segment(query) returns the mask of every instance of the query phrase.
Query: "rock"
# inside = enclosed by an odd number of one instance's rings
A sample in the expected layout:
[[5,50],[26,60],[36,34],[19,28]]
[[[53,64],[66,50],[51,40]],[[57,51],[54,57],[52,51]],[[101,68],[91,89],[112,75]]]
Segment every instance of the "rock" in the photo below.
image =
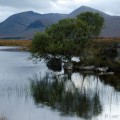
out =
[[93,66],[87,66],[83,67],[79,67],[80,70],[86,70],[87,71],[94,70],[96,68]]
[[47,63],[47,67],[52,70],[57,72],[58,70],[60,72],[62,69],[62,63],[61,59],[57,58],[51,58]]
[[73,64],[70,62],[66,62],[65,64],[64,62],[63,68],[66,70],[72,70],[73,68]]
[[108,72],[104,73],[106,72],[102,72],[97,75],[113,75],[115,73],[113,72]]
[[108,68],[109,67],[99,67],[94,70],[97,72],[107,72]]
[[71,60],[73,62],[80,62],[80,58],[78,57],[72,57]]

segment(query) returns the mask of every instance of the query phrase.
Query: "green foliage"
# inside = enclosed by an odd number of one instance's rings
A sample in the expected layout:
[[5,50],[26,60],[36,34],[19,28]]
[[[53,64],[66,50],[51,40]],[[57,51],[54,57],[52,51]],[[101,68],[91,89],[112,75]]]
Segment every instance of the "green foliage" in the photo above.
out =
[[51,27],[46,29],[46,34],[47,32],[49,36],[50,35],[54,40],[55,38],[56,42],[60,41],[63,42],[65,40],[74,40],[75,43],[80,43],[78,44],[82,43],[81,44],[85,42],[85,41],[89,39],[90,35],[90,32],[87,30],[89,30],[86,23],[79,19],[63,19],[65,20],[61,20],[56,24],[52,25]]
[[100,34],[102,26],[103,28],[104,23],[104,19],[99,13],[85,12],[87,13],[82,13],[77,16],[77,19],[84,20],[82,21],[86,22],[87,26],[88,26],[91,33],[91,36],[94,37],[98,37],[99,33]]
[[35,53],[44,54],[42,53],[46,54],[47,52],[47,48],[48,50],[49,43],[51,39],[49,35],[46,33],[36,33],[32,41],[32,52]]
[[74,26],[75,26],[75,21],[76,23],[75,19],[63,19],[65,20],[60,20],[58,23],[54,24],[49,28],[46,29],[46,31],[52,38],[60,41],[64,39],[71,39],[72,34]]

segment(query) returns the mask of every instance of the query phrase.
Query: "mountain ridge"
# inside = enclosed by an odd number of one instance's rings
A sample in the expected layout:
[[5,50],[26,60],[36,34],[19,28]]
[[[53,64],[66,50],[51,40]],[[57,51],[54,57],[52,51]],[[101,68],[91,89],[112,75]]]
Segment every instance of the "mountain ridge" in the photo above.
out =
[[111,16],[103,12],[90,7],[86,6],[82,6],[78,8],[71,12],[68,16],[73,17],[74,17],[79,14],[83,12],[88,12],[86,11],[93,12],[97,12],[104,16]]
[[112,16],[100,11],[93,8],[92,8],[85,6],[81,6],[73,11],[69,14],[50,13],[43,14],[37,13],[33,11],[28,11],[16,14],[13,15],[9,17],[4,21],[0,23],[0,38],[17,38],[26,39],[30,39],[34,36],[35,32],[44,31],[46,27],[47,27],[57,22],[62,19],[67,18],[71,18],[75,17],[79,14],[83,12],[87,12],[88,11],[93,12],[97,12],[101,14],[104,17],[105,21],[105,25],[101,33],[100,37],[120,37],[120,16]]

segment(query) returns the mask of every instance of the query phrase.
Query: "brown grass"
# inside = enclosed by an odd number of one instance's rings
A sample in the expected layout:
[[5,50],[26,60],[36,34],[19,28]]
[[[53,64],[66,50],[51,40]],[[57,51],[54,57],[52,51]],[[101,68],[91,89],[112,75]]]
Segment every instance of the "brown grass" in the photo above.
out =
[[33,41],[29,40],[0,40],[0,46],[21,46],[26,49],[26,48],[29,49],[31,45],[31,42]]
[[98,39],[94,39],[94,40],[89,42],[88,45],[91,45],[89,46],[88,47],[92,46],[90,47],[101,47],[99,48],[103,47],[107,46],[105,47],[109,46],[108,47],[115,45],[120,44],[120,38],[96,38]]
[[93,41],[95,42],[97,42],[100,43],[98,42],[103,43],[120,43],[120,38],[98,38]]
[[[31,45],[32,41],[33,40],[0,40],[0,46],[22,46],[24,48],[28,48],[29,49]],[[114,43],[120,43],[120,38],[96,38],[98,39],[94,39],[92,42],[92,43],[97,44],[109,44],[107,45]]]

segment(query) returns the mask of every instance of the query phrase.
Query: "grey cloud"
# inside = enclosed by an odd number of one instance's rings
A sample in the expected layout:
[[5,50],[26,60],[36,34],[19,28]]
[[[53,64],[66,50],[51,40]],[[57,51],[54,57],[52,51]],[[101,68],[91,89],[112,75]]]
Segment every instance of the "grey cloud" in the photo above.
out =
[[58,13],[69,13],[71,12],[82,5],[88,6],[99,10],[105,12],[110,13],[114,15],[120,15],[120,7],[119,9],[120,1],[118,0],[87,0],[22,0],[24,1],[16,0],[0,0],[0,22],[3,19],[5,19],[5,17],[15,13],[31,10],[32,10],[39,13],[51,13],[49,12]]
[[0,0],[0,6],[11,7],[17,9],[21,9],[25,10],[29,9],[41,12],[69,12],[82,5],[87,5],[103,11],[110,11],[111,13],[115,13],[119,14],[119,10],[117,9],[119,9],[120,1],[118,0],[108,0],[110,1],[106,0],[107,1],[103,0],[22,0],[24,1],[16,0]]
[[110,14],[115,15],[120,15],[120,9],[119,4],[120,6],[120,1],[118,0],[112,0],[106,1],[108,0],[104,1],[106,0],[97,0],[97,3],[96,0],[91,0],[93,1],[88,3],[89,6],[104,12],[112,13]]
[[17,8],[32,8],[30,7],[35,8],[45,8],[46,6],[49,7],[50,6],[50,2],[55,2],[58,0],[22,0],[24,1],[16,0],[0,0],[0,4],[1,6],[5,6]]

